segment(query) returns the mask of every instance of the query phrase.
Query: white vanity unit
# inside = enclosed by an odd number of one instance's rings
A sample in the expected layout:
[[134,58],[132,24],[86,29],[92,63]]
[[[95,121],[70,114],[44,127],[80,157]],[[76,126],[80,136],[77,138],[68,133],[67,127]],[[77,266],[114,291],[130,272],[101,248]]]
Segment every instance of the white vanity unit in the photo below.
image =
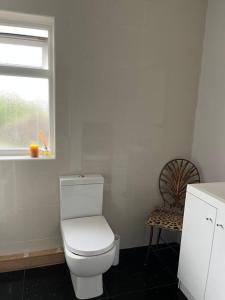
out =
[[225,300],[225,182],[219,183],[209,183],[190,185],[188,186],[185,207],[183,228],[179,264],[178,275],[180,288],[189,300]]

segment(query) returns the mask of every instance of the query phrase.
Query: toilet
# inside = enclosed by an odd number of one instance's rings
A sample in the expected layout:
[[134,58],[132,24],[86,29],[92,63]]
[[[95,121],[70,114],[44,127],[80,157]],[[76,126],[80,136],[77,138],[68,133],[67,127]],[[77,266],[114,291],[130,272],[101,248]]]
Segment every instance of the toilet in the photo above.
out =
[[102,214],[103,200],[103,192],[104,178],[100,175],[84,175],[80,176],[64,176],[60,177],[60,216],[62,237],[66,261],[69,268],[74,289],[77,298],[82,299],[88,299],[100,296],[103,292],[102,274],[108,270],[112,265],[114,260],[116,248],[115,241],[115,236],[106,220]]

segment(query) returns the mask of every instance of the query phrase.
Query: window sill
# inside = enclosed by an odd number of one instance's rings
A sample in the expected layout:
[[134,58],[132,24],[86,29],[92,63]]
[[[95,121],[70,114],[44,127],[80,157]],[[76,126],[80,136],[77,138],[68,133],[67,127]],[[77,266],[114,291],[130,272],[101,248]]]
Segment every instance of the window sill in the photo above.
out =
[[18,156],[0,156],[0,161],[4,161],[7,160],[7,161],[11,160],[11,161],[13,160],[18,161],[16,160],[21,161],[19,160],[26,161],[31,161],[29,160],[33,161],[48,160],[54,160],[56,157],[55,156],[45,157],[42,156],[35,158],[28,156],[22,156],[16,155]]

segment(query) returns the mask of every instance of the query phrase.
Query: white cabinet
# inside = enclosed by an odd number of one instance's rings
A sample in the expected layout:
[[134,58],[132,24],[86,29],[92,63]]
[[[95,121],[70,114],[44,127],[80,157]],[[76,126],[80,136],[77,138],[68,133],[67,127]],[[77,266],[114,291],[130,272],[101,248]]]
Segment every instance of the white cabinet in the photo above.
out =
[[188,186],[186,199],[182,237],[178,273],[180,287],[189,300],[225,300],[225,183],[210,183],[208,184],[200,184]]
[[209,270],[208,280],[206,288],[205,300],[209,300],[213,299],[218,300],[225,300],[225,232],[224,228],[225,224],[225,210],[223,209],[218,210],[215,232],[213,244],[213,249],[211,257],[210,265]]
[[186,201],[182,240],[181,246],[178,276],[181,282],[185,283],[185,287],[191,287],[191,295],[197,300],[204,299],[204,294],[208,271],[208,267],[210,259],[214,228],[214,224],[216,216],[216,208],[213,207],[192,195],[188,194]]

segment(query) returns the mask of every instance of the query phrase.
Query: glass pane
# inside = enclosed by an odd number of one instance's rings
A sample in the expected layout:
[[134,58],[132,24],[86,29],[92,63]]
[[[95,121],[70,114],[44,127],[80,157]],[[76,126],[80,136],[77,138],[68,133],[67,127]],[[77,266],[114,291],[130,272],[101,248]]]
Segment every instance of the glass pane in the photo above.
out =
[[14,44],[0,43],[0,64],[4,64],[17,65],[27,67],[39,67],[39,68],[43,66],[43,47],[33,46],[20,45]]
[[0,75],[0,149],[9,148],[27,148],[31,142],[39,144],[38,136],[41,130],[43,131],[49,139],[49,84],[48,79],[38,78],[33,78],[10,76],[4,76]]

